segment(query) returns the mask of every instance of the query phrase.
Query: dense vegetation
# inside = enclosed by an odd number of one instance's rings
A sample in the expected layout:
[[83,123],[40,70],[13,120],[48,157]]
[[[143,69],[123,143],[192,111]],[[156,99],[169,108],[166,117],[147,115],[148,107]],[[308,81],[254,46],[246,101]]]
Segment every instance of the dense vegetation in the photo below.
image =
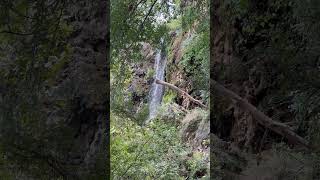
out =
[[[111,140],[111,146],[112,154],[111,158],[112,170],[112,179],[141,179],[142,177],[145,179],[185,179],[184,176],[193,177],[194,173],[200,168],[204,166],[205,168],[205,163],[201,154],[194,154],[192,159],[188,159],[186,158],[190,150],[182,143],[178,134],[179,133],[177,129],[174,125],[164,123],[159,120],[154,121],[147,127],[141,127],[131,120],[122,118],[117,120],[112,119],[111,132],[112,139]],[[113,114],[112,114],[112,118],[119,118]]]
[[[317,165],[319,161],[319,130],[314,130],[319,128],[320,101],[319,80],[319,46],[319,14],[320,10],[319,1],[308,1],[268,0],[258,1],[244,0],[232,1],[214,1],[212,5],[212,34],[211,38],[212,48],[211,54],[213,78],[245,99],[274,120],[285,124],[296,133],[304,138],[309,143],[311,148],[307,151],[302,150],[291,141],[276,133],[271,126],[267,128],[258,123],[251,115],[248,110],[227,101],[225,97],[215,96],[211,109],[214,113],[211,126],[213,132],[225,141],[235,143],[242,153],[246,151],[247,155],[239,155],[245,159],[235,164],[230,161],[222,160],[221,164],[227,169],[237,173],[246,169],[244,179],[256,176],[263,178],[304,179],[319,179],[319,169]],[[252,162],[248,156],[255,155],[259,159],[263,159],[260,166],[244,165],[240,162]],[[288,161],[295,165],[293,170],[302,167],[299,174],[289,174],[293,171],[287,165]],[[293,163],[291,157],[297,157],[297,152],[301,163]],[[266,169],[271,166],[279,167],[279,171]],[[265,153],[273,151],[273,155],[269,157]],[[280,155],[282,162],[276,162]],[[285,142],[280,147],[278,146],[280,142]],[[261,160],[256,160],[259,164]],[[271,160],[274,164],[270,165]],[[231,176],[235,178],[239,176]]]
[[[110,76],[110,130],[111,179],[257,179],[320,179],[320,0],[215,0],[210,2],[211,13],[209,17],[209,0],[110,0],[111,9]],[[101,158],[105,155],[104,126],[108,101],[106,84],[108,75],[106,40],[108,32],[105,22],[106,1],[90,0],[0,0],[0,179],[105,179],[106,159]],[[210,108],[210,112],[186,96],[166,87],[156,118],[148,124],[144,124],[149,114],[150,93],[156,72],[154,68],[156,49],[161,49],[167,60],[164,80],[188,94]],[[214,83],[209,87],[210,82],[217,82],[243,99],[244,103],[228,96],[219,94]],[[261,116],[255,116],[245,103],[252,105],[259,113],[270,117],[272,126],[261,123]],[[284,135],[283,129],[290,131],[294,137]],[[297,137],[303,140],[307,145],[297,143]]]
[[[111,173],[112,179],[199,179],[209,179],[208,160],[203,153],[195,151],[190,144],[183,140],[182,126],[181,122],[189,111],[194,109],[195,105],[188,106],[182,102],[190,101],[172,90],[166,88],[157,118],[147,125],[143,125],[149,114],[148,104],[150,99],[150,89],[156,73],[154,67],[155,49],[161,49],[166,52],[167,64],[165,72],[165,80],[172,83],[181,88],[190,88],[185,90],[193,96],[207,103],[209,102],[209,16],[208,1],[193,2],[189,1],[155,1],[149,0],[133,2],[129,1],[116,1],[111,1],[111,70]],[[209,117],[201,111],[196,110],[203,117],[194,116],[193,126],[197,126],[200,121]],[[166,44],[161,48],[161,37]],[[179,77],[173,73],[180,73],[182,77]],[[187,108],[187,113],[182,110],[183,107]]]
[[[83,101],[84,97],[90,99],[90,91],[99,96],[103,93],[94,92],[101,81],[95,81],[95,86],[90,87],[89,82],[81,82],[81,75],[88,76],[76,65],[86,60],[90,63],[99,59],[92,55],[94,47],[86,49],[87,55],[80,55],[84,50],[81,45],[93,43],[89,41],[80,45],[76,42],[83,42],[84,33],[81,33],[88,21],[101,20],[99,16],[92,18],[91,14],[86,12],[97,13],[100,8],[91,8],[105,2],[89,1],[90,5],[85,1],[53,1],[41,0],[37,1],[21,0],[5,1],[0,1],[0,136],[0,179],[45,179],[56,178],[70,179],[93,178],[99,176],[104,171],[98,170],[94,176],[88,176],[90,171],[84,162],[91,158],[85,160],[86,152],[81,151],[81,147],[87,147],[86,142],[83,138],[87,132],[93,133],[90,129],[99,129],[95,123],[97,115],[91,111],[103,114],[106,110],[99,110],[89,105],[88,101]],[[93,36],[99,28],[87,29]],[[90,127],[83,133],[83,127],[91,123]],[[99,53],[106,49],[99,49],[94,52]],[[90,40],[104,40],[95,37]],[[106,101],[106,97],[101,97],[102,101]],[[86,84],[86,88],[78,84]],[[91,71],[92,76],[98,75]],[[94,76],[90,81],[97,80]],[[87,64],[82,66],[90,68]],[[78,108],[80,102],[82,109]],[[105,162],[99,167],[104,167]],[[107,33],[100,33],[102,36]],[[82,114],[91,114],[86,116]]]
[[[41,162],[42,156],[46,156],[40,152],[49,151],[44,149],[39,151],[38,146],[43,145],[47,146],[49,142],[46,142],[54,133],[44,129],[44,121],[41,121],[42,115],[39,111],[40,107],[39,96],[42,87],[45,80],[50,78],[50,72],[43,68],[48,58],[60,54],[66,49],[66,43],[61,41],[68,33],[66,24],[60,21],[58,8],[63,10],[63,3],[57,3],[51,4],[57,8],[51,8],[47,7],[50,11],[43,11],[44,2],[35,3],[26,1],[3,1],[1,4],[1,42],[1,85],[4,89],[5,94],[2,96],[1,119],[1,170],[14,170],[19,174],[20,169],[36,176],[34,177],[40,177],[48,173],[43,170],[38,171],[44,167],[50,168],[45,162]],[[34,5],[34,13],[27,13],[32,5]],[[46,147],[53,150],[56,146]],[[8,179],[15,177],[9,176],[3,176]],[[60,56],[62,59],[67,57]],[[55,46],[59,43],[61,45]]]

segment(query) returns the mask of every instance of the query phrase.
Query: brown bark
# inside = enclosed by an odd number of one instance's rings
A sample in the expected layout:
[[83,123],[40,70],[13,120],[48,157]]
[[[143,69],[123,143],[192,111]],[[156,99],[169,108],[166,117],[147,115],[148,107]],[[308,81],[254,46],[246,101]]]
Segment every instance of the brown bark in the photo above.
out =
[[156,79],[156,83],[159,84],[166,86],[184,95],[190,99],[191,100],[203,107],[207,109],[208,107],[205,105],[200,101],[195,99],[190,95],[186,92],[177,87],[172,84],[168,83],[158,79]]
[[287,139],[292,143],[297,145],[301,145],[310,148],[309,143],[303,138],[290,129],[290,127],[284,124],[273,120],[260,111],[254,106],[238,95],[231,91],[227,89],[214,80],[211,80],[210,85],[211,88],[221,95],[225,95],[224,96],[237,102],[242,109],[248,111],[252,114],[253,118],[258,121],[258,123],[275,132],[281,135]]

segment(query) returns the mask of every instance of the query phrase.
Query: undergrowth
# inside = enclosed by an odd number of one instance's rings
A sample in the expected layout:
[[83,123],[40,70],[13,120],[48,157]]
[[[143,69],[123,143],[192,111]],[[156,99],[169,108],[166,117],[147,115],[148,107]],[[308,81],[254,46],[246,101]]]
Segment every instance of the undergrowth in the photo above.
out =
[[182,143],[177,127],[164,123],[164,121],[158,119],[143,127],[134,122],[129,119],[123,119],[112,113],[111,118],[111,155],[111,179],[159,179],[163,179],[168,180],[172,179],[176,180],[181,179],[194,179],[195,172],[202,167],[201,157],[199,157],[195,154],[190,157],[187,155],[191,153],[191,149]]

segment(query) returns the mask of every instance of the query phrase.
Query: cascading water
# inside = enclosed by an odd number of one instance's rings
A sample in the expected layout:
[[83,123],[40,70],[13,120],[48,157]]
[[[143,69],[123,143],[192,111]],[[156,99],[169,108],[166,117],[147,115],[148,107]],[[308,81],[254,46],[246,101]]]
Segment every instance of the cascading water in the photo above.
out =
[[[154,81],[151,88],[149,102],[149,116],[147,120],[146,119],[146,123],[150,122],[152,119],[156,117],[158,108],[160,106],[162,99],[164,91],[164,86],[156,83],[155,82],[156,79],[163,80],[164,80],[165,71],[166,63],[166,56],[164,50],[164,48],[162,48],[162,50],[157,49],[157,53],[155,59],[155,63],[154,68],[155,70]],[[162,47],[164,45],[163,40],[161,40]]]

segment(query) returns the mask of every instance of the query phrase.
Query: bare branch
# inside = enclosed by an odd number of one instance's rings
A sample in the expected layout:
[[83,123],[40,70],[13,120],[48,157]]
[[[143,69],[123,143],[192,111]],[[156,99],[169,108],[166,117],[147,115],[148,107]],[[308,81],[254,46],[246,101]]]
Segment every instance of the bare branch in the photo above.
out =
[[158,0],[155,0],[151,6],[143,21],[140,25],[140,26],[141,31],[143,27],[144,25],[144,24],[148,18],[152,11],[152,10],[154,7],[157,1]]

